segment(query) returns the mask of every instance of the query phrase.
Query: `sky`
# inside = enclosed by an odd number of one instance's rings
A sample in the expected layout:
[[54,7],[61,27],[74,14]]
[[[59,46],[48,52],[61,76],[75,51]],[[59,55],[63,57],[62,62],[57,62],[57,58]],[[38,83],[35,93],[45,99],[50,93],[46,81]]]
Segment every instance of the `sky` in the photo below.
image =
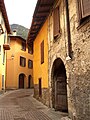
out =
[[32,20],[32,18],[35,8],[37,1],[38,0],[4,0],[5,4],[8,17],[10,25],[11,24],[18,24],[23,26],[27,28],[30,28]]

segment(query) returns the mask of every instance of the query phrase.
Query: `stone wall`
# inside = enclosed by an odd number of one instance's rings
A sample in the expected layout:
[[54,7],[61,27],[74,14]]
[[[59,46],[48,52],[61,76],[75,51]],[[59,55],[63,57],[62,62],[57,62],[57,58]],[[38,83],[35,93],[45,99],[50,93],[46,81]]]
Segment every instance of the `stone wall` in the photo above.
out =
[[45,88],[42,88],[42,94],[43,95],[39,96],[39,85],[37,84],[38,85],[34,85],[34,97],[40,101],[44,104],[49,107],[49,103],[50,105],[49,101],[50,97],[49,99],[49,89]]
[[48,24],[48,34],[49,52],[49,70],[48,68],[49,74],[49,81],[50,99],[50,105],[52,108],[52,89],[51,85],[52,81],[51,75],[53,63],[54,63],[55,59],[60,58],[61,58],[64,63],[66,70],[67,77],[67,81],[68,107],[69,116],[73,119],[80,120],[88,120],[89,118],[89,96],[90,90],[89,86],[90,82],[90,20],[86,23],[81,26],[79,26],[78,17],[78,11],[77,4],[77,0],[68,0],[69,2],[69,15],[70,25],[71,43],[71,49],[72,47],[71,53],[72,59],[67,61],[66,58],[68,50],[67,51],[68,43],[67,37],[66,20],[66,12],[65,5],[64,1],[62,1],[58,0],[58,3],[55,3],[55,6],[60,5],[60,21],[61,33],[56,42],[54,42],[53,37],[53,12],[51,12],[48,18],[49,23]]

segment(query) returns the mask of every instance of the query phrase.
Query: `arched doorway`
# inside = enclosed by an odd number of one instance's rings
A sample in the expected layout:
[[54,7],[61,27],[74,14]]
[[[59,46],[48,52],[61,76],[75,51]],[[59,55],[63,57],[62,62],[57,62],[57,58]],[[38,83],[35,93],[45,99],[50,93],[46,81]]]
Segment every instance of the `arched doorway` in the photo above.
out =
[[66,72],[65,67],[62,60],[59,58],[58,58],[54,61],[52,69],[52,75],[51,73],[52,77],[52,105],[54,109],[55,107],[55,110],[58,110],[63,112],[67,112],[68,111],[67,96],[67,87],[66,76]]
[[19,88],[24,88],[24,81],[25,75],[24,74],[20,74],[19,77]]
[[28,78],[28,88],[31,88],[31,75],[29,75]]

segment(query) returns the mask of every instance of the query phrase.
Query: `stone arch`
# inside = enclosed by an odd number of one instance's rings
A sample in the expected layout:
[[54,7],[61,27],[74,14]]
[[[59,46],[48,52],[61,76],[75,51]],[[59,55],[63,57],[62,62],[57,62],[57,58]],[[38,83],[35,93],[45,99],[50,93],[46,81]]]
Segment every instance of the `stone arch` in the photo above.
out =
[[51,86],[52,90],[51,94],[52,98],[52,107],[56,109],[54,110],[66,111],[64,112],[68,111],[67,96],[67,84],[66,79],[67,79],[66,75],[66,71],[63,61],[62,62],[61,58],[56,58],[53,63],[51,71]]

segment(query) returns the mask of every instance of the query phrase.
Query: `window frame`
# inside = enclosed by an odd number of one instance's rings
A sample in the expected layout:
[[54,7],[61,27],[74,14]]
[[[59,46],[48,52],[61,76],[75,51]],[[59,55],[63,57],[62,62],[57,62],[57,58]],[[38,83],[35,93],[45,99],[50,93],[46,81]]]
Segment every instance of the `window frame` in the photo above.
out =
[[33,51],[32,46],[31,48],[28,44],[28,52],[29,54],[33,54]]
[[[58,6],[54,8],[53,15],[53,37],[55,41],[58,36],[59,36],[61,31],[60,26],[60,9],[59,4]],[[56,18],[57,18],[57,19],[56,20]]]
[[78,10],[77,9],[78,14],[78,18],[79,24],[80,25],[87,22],[89,19],[90,21],[90,15],[87,14],[87,12],[85,16],[83,12],[84,12],[84,9],[83,0],[77,0],[77,4]]
[[8,35],[7,43],[10,44],[10,37]]
[[[29,59],[28,59],[28,68],[31,69],[33,68],[33,61]],[[30,65],[30,64],[32,64]],[[31,63],[30,62],[31,62]]]
[[[20,66],[22,67],[26,67],[26,58],[21,56],[20,57]],[[24,60],[24,64],[23,65],[22,60]]]
[[5,30],[4,37],[4,45],[6,42],[6,32]]
[[5,50],[3,53],[3,57],[2,60],[3,58],[2,62],[4,66],[5,60]]
[[5,80],[4,75],[2,75],[2,90],[4,90],[4,83],[5,81],[4,82],[4,78]]
[[26,51],[26,42],[22,42],[22,45],[21,48],[22,46],[21,50]]

